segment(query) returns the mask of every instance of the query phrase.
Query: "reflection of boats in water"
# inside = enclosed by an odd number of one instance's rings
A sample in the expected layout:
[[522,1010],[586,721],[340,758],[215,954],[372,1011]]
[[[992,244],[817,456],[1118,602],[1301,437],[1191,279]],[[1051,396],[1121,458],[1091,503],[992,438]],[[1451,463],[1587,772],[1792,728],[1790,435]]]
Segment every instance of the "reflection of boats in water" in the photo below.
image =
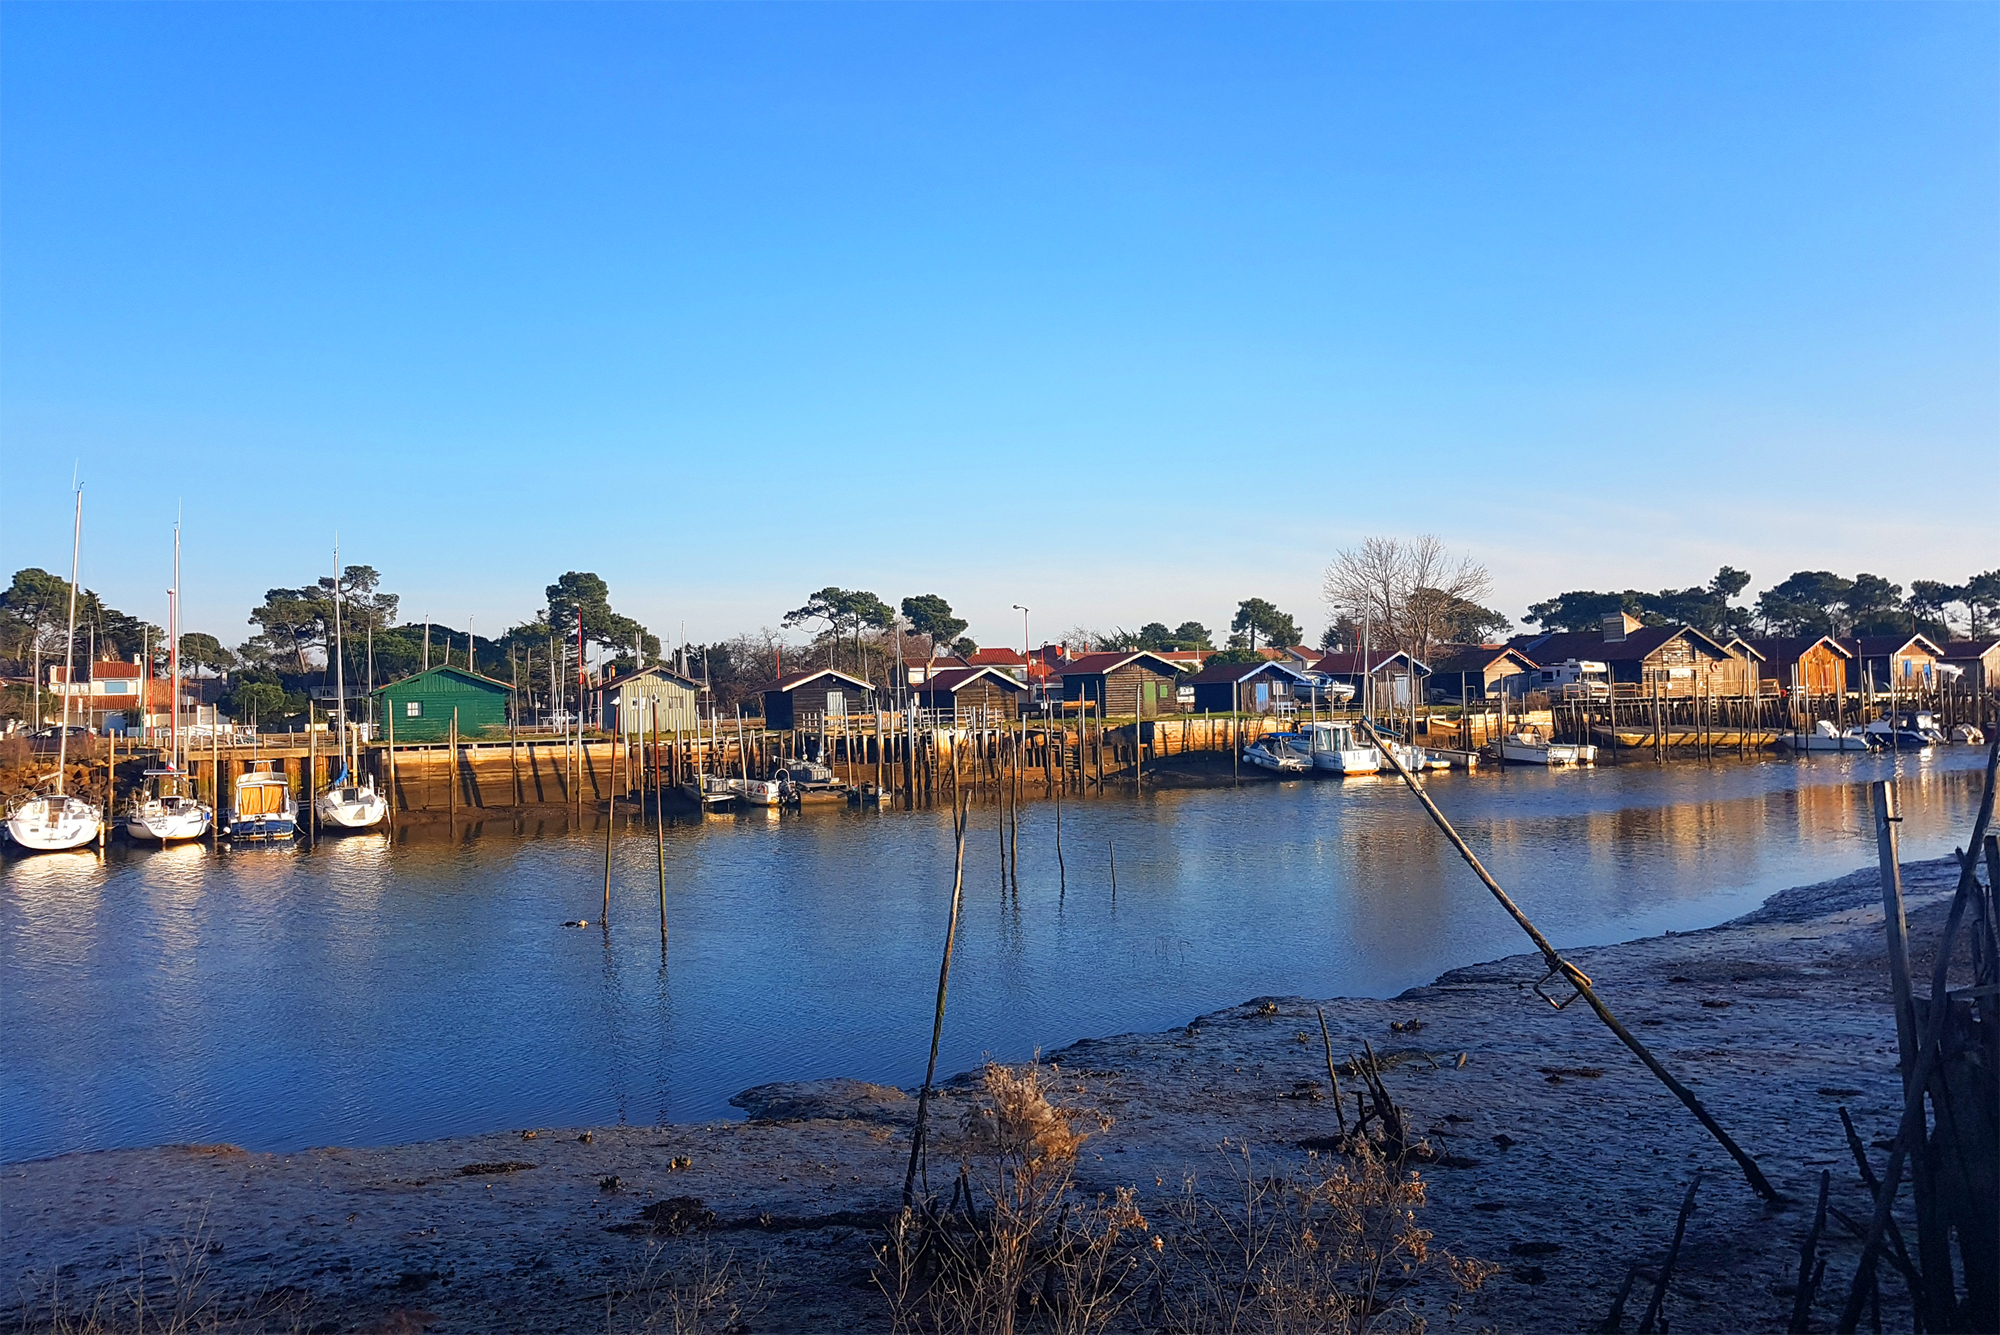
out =
[[251,771],[239,776],[235,784],[233,805],[222,831],[233,840],[276,840],[293,838],[296,833],[296,807],[285,775],[275,770],[274,762],[260,760]]
[[1501,756],[1509,763],[1537,764],[1547,766],[1587,765],[1594,764],[1597,748],[1593,745],[1556,743],[1546,739],[1536,729],[1528,728],[1506,735],[1500,742]]
[[102,825],[101,813],[95,804],[58,792],[30,797],[9,811],[4,830],[12,843],[27,851],[61,851],[79,849],[97,838]]
[[1864,752],[1872,749],[1870,739],[1858,728],[1839,729],[1832,721],[1822,719],[1817,722],[1812,731],[1805,733],[1781,734],[1776,741],[1779,746],[1802,752]]

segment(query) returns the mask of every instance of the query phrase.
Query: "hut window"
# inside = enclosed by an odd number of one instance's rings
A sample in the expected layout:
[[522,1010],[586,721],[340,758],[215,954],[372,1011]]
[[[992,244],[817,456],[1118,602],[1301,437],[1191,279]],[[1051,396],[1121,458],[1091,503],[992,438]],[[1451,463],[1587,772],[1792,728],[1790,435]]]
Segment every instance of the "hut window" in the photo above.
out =
[[415,700],[406,701],[405,708],[406,717],[420,717],[422,713],[421,701]]

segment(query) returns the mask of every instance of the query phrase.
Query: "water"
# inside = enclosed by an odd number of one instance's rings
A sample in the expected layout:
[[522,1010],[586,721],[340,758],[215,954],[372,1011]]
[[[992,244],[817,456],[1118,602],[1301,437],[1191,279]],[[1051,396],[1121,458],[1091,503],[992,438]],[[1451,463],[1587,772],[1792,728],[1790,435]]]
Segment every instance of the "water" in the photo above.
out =
[[[173,849],[11,858],[0,870],[0,1159],[173,1142],[227,1141],[260,1150],[396,1142],[525,1126],[679,1121],[729,1115],[728,1096],[760,1082],[842,1074],[908,1085],[922,1078],[952,856],[948,814],[820,809],[689,822],[667,829],[671,945],[662,967],[653,838],[620,832],[611,932],[600,930],[603,831],[476,838],[329,838],[315,851]],[[994,809],[973,809],[962,925],[940,1071],[1120,1032],[1156,1030],[1261,994],[1389,995],[1457,966],[1529,948],[1395,781],[1353,779],[1064,802],[1067,893],[1059,892],[1048,802],[1025,811],[1019,902],[999,891]],[[1866,781],[1901,771],[1906,856],[1938,856],[1967,834],[1983,755],[1958,747],[1925,759],[1866,756],[1432,776],[1430,789],[1502,883],[1560,946],[1595,944],[1711,924],[1751,908],[1773,890],[1847,872],[1874,860]],[[1111,898],[1106,841],[1116,844],[1118,895]]]

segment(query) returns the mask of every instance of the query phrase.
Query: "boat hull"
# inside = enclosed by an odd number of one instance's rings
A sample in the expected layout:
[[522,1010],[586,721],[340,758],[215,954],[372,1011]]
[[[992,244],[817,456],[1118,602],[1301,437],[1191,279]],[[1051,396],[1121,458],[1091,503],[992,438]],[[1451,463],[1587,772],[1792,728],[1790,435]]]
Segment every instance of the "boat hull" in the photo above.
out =
[[1588,745],[1554,744],[1540,745],[1510,741],[1502,742],[1502,756],[1509,763],[1561,766],[1593,764],[1596,758],[1596,747]]
[[1380,752],[1374,746],[1355,749],[1325,750],[1315,752],[1313,759],[1315,769],[1338,773],[1344,776],[1372,775],[1378,773],[1385,762]]
[[381,823],[387,816],[387,801],[379,795],[369,794],[364,798],[351,801],[330,800],[325,795],[315,803],[315,813],[322,826],[335,829],[356,830],[369,829]]
[[102,827],[102,818],[96,807],[75,799],[55,802],[44,799],[35,799],[25,804],[8,818],[5,827],[10,842],[26,851],[63,851],[81,848],[99,837]]
[[1273,754],[1255,746],[1243,749],[1243,759],[1252,766],[1280,773],[1296,774],[1309,773],[1314,766],[1303,757],[1288,755],[1282,756]]
[[206,808],[196,811],[152,814],[144,813],[136,814],[128,818],[125,825],[127,838],[137,842],[162,844],[200,838],[208,834],[212,821],[212,814]]
[[272,842],[293,839],[297,834],[297,822],[293,815],[269,815],[233,818],[225,824],[223,833],[233,841]]

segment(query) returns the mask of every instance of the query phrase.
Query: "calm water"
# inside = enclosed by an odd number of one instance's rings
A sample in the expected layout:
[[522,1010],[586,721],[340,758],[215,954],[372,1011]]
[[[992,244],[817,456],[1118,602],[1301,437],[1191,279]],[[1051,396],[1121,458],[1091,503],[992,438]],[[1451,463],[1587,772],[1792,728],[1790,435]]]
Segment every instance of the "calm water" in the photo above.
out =
[[[323,841],[318,849],[213,854],[201,848],[13,858],[0,867],[0,1158],[183,1141],[227,1141],[258,1149],[385,1143],[532,1125],[689,1120],[729,1114],[728,1096],[762,1081],[842,1074],[907,1085],[920,1079],[950,885],[949,815],[817,809],[684,823],[667,831],[671,952],[661,964],[653,838],[621,833],[610,933],[599,930],[603,832],[496,835],[390,846],[381,835]],[[941,1070],[1053,1048],[1079,1037],[1158,1029],[1260,994],[1384,995],[1528,946],[1395,783],[1355,779],[1064,803],[1067,893],[1059,892],[1048,803],[1025,814],[1019,902],[999,891],[993,810],[974,809],[963,925]],[[1983,754],[1955,747],[1926,760],[1847,757],[1434,776],[1432,791],[1500,879],[1559,944],[1576,946],[1716,923],[1751,907],[1773,890],[1846,872],[1874,860],[1865,782],[1902,769],[1907,856],[1938,856],[1968,828]],[[1106,841],[1116,845],[1118,895],[1110,896]]]

